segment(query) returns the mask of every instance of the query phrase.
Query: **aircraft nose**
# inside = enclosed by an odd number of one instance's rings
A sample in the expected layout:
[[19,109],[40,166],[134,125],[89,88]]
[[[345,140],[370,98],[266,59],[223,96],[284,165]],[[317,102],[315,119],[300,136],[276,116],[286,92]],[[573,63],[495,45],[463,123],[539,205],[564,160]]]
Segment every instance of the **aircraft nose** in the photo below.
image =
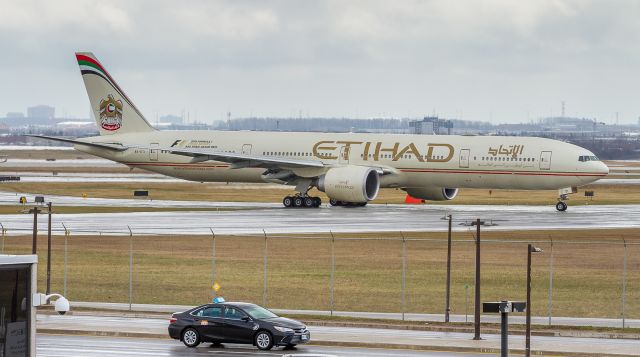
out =
[[609,168],[606,164],[602,162],[598,162],[599,164],[598,169],[598,173],[605,174],[609,174]]

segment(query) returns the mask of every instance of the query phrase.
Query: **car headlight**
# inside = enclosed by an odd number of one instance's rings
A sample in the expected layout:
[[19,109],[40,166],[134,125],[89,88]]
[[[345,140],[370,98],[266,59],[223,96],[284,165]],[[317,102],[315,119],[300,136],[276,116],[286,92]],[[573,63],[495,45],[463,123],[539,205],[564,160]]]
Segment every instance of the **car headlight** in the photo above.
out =
[[278,326],[274,326],[275,329],[281,332],[286,333],[292,333],[294,332],[293,329],[285,327]]

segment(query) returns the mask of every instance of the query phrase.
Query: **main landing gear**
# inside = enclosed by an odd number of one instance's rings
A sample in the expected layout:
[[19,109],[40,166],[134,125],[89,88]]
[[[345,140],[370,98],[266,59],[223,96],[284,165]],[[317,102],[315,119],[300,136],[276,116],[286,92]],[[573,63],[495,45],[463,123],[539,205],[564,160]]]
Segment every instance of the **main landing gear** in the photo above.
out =
[[333,206],[338,206],[357,207],[362,207],[367,205],[367,202],[353,202],[339,201],[334,199],[330,199],[329,203]]
[[287,208],[299,207],[304,208],[316,208],[320,206],[322,202],[319,197],[313,197],[305,195],[296,195],[294,196],[286,196],[283,200],[283,205]]

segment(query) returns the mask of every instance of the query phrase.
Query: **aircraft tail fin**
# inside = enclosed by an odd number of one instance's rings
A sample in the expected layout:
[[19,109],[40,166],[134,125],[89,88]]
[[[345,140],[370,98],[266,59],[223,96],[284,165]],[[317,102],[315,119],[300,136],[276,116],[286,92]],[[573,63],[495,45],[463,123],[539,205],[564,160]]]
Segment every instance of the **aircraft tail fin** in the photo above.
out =
[[115,81],[92,53],[88,52],[77,52],[76,56],[87,92],[95,119],[101,135],[109,135],[119,133],[144,132],[149,132],[155,130],[149,123],[126,95],[120,88]]

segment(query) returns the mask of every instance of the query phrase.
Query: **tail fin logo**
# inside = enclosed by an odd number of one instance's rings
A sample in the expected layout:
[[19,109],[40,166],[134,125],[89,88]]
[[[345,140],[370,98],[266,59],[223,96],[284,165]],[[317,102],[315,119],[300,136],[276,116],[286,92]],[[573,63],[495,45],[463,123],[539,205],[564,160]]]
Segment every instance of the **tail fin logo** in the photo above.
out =
[[122,114],[123,104],[121,100],[115,100],[111,94],[108,94],[107,99],[100,100],[99,109],[99,116],[101,127],[105,130],[111,131],[115,131],[119,129],[122,125]]

